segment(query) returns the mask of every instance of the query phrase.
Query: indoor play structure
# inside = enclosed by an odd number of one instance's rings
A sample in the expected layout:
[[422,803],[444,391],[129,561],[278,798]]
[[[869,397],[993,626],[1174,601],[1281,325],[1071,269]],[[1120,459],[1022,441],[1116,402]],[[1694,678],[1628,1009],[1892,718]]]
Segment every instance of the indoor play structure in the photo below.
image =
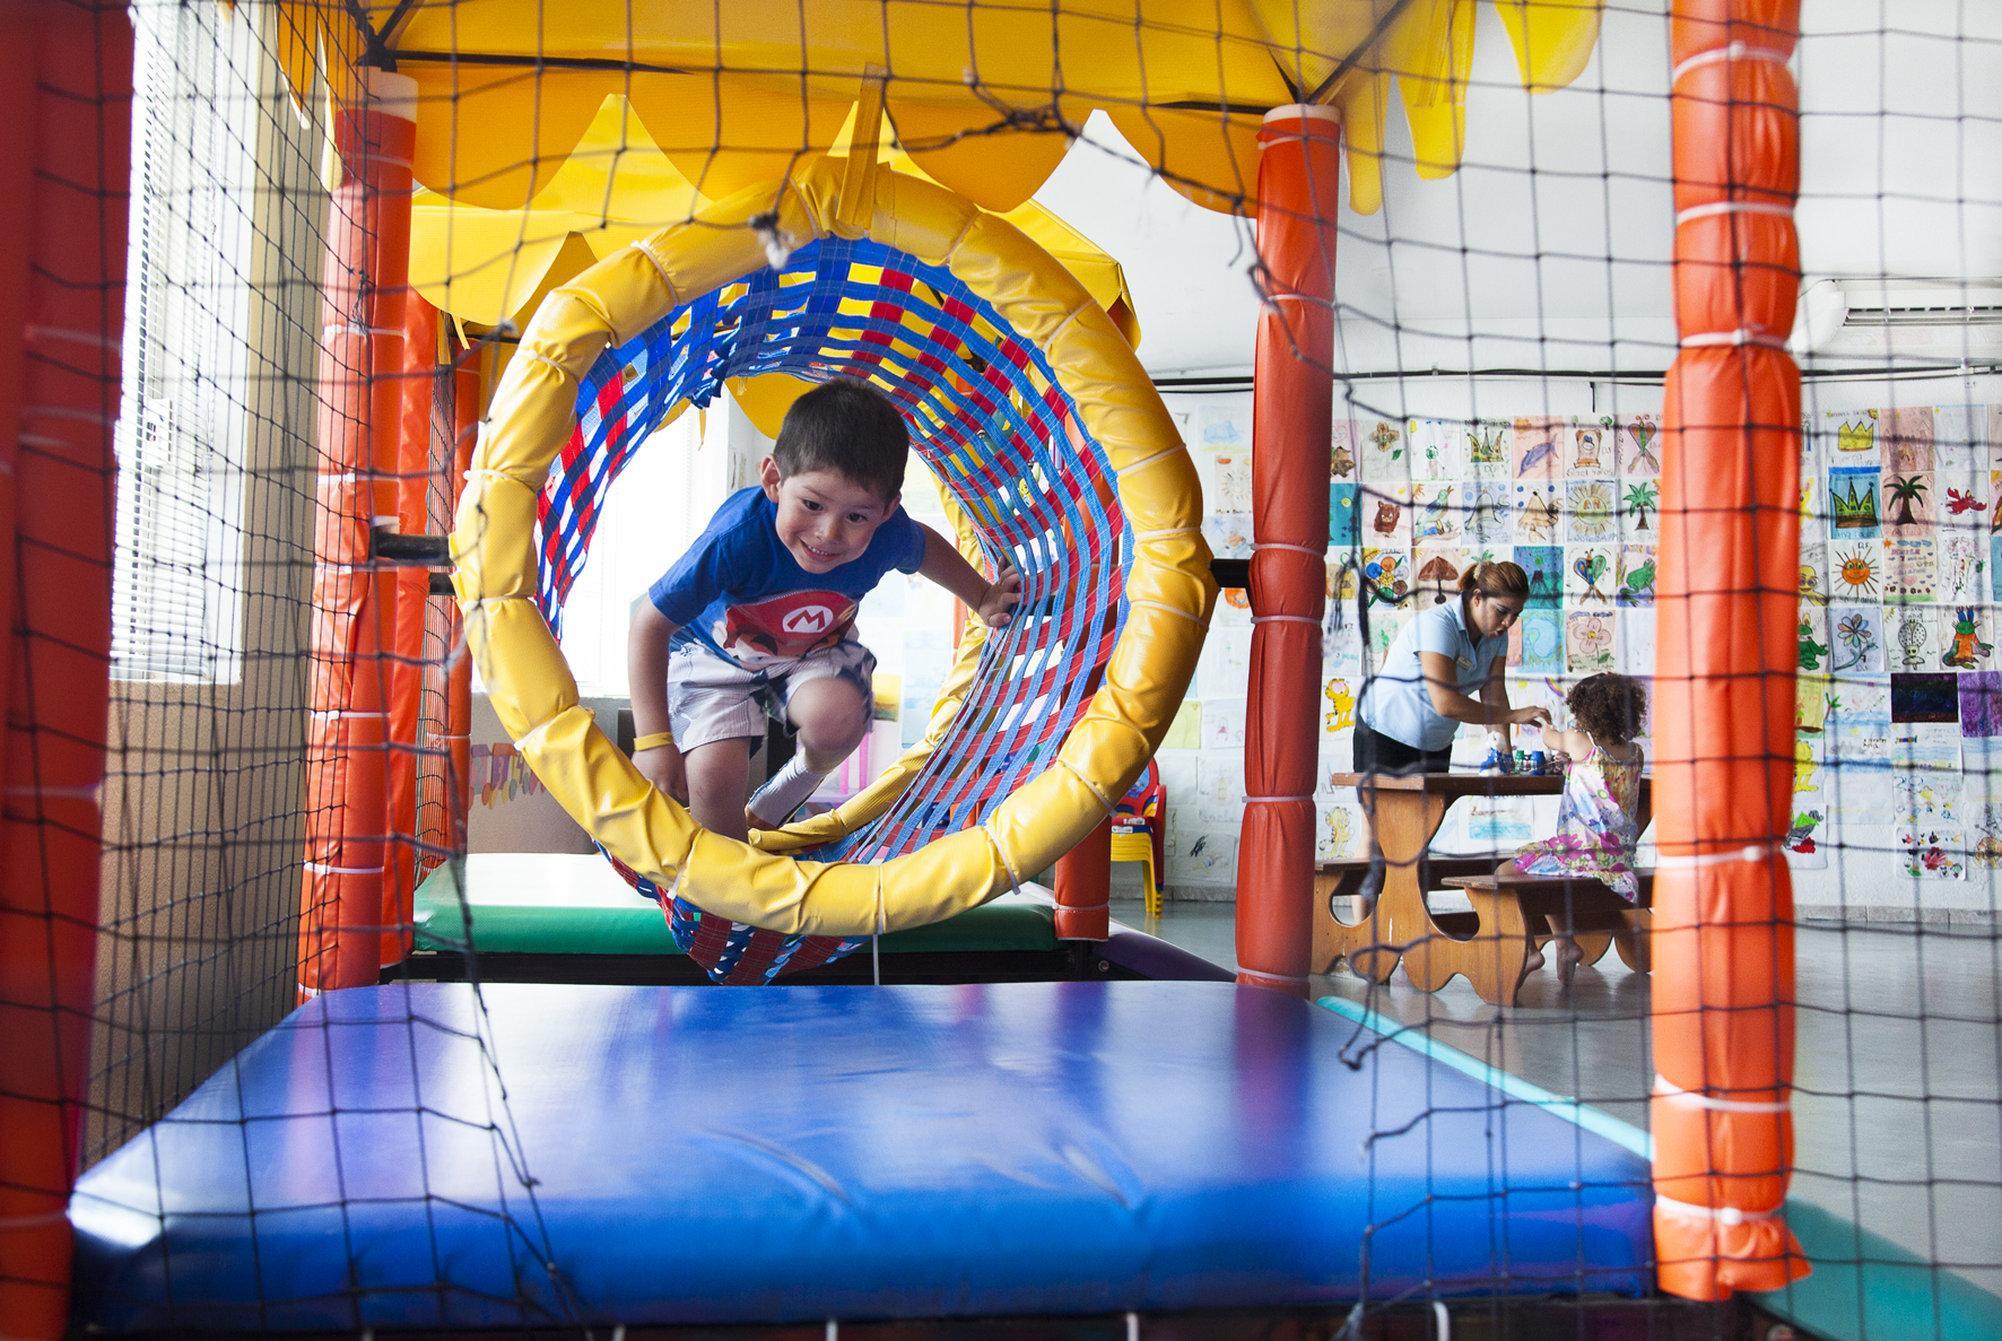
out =
[[[11,487],[9,793],[0,902],[0,1037],[24,1040],[0,1070],[0,1329],[12,1334],[601,1327],[1112,1315],[1137,1335],[1148,1316],[1308,1309],[1361,1335],[1377,1318],[1462,1311],[1551,1328],[1741,1325],[1735,1295],[1798,1313],[1809,1270],[1858,1295],[1870,1264],[1822,1257],[1788,1227],[1793,1045],[1790,881],[1800,396],[1793,360],[1796,6],[1788,0],[1673,0],[1676,351],[1661,432],[1650,1133],[1644,1134],[1350,1007],[1308,1001],[1335,334],[1337,218],[1381,205],[1389,114],[1401,105],[1419,175],[1448,176],[1460,158],[1475,5],[1454,0],[1073,7],[806,2],[793,7],[370,3],[230,6],[317,159],[330,204],[307,341],[278,340],[277,380],[302,388],[311,567],[294,809],[304,851],[278,1011],[187,1087],[121,1116],[91,1098],[125,1040],[100,1017],[98,975],[142,954],[102,926],[112,538],[112,418],[121,379],[133,31],[121,7],[78,0],[17,19],[7,84],[30,154],[0,169],[33,205],[19,273],[0,286],[0,374],[24,390]],[[713,837],[644,780],[580,698],[553,631],[619,472],[661,425],[728,395],[769,424],[805,385],[862,376],[899,404],[973,562],[1022,572],[1019,617],[997,632],[969,622],[923,739],[848,803],[744,844]],[[1096,108],[1177,192],[1256,225],[1253,616],[1234,979],[1110,923],[1099,849],[1187,691],[1217,595],[1195,467],[1133,345],[1138,315],[1053,222],[1020,212]],[[511,743],[616,867],[687,923],[709,975],[766,989],[483,981],[475,940],[455,981],[408,981],[418,879],[463,858],[472,667]],[[1036,908],[1055,941],[1103,945],[1110,969],[1066,981],[966,981],[864,988],[786,985],[787,975],[995,905]],[[1598,4],[1496,3],[1526,91],[1561,88],[1593,57]],[[228,920],[164,936],[164,960],[226,955]],[[1403,948],[1422,933],[1383,915],[1372,943]],[[1935,1317],[1979,1307],[1938,1286]],[[613,184],[625,154],[660,177]],[[85,1161],[85,1117],[113,1134]],[[449,601],[424,565],[446,558]]]

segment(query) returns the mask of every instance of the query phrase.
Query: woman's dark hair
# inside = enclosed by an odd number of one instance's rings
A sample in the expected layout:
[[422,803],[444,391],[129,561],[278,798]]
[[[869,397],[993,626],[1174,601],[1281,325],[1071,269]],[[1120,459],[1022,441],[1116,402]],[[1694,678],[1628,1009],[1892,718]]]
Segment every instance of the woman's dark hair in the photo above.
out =
[[1468,567],[1459,578],[1459,590],[1465,595],[1481,595],[1496,599],[1503,599],[1526,602],[1530,595],[1531,589],[1527,572],[1520,566],[1510,560],[1478,562]]
[[1643,729],[1648,705],[1646,690],[1640,682],[1628,676],[1610,672],[1592,675],[1574,685],[1565,698],[1573,724],[1601,742],[1623,745],[1635,739]]
[[785,413],[773,454],[783,476],[822,470],[834,471],[873,491],[886,502],[900,494],[907,466],[909,435],[904,420],[889,399],[861,380],[836,377],[801,396]]

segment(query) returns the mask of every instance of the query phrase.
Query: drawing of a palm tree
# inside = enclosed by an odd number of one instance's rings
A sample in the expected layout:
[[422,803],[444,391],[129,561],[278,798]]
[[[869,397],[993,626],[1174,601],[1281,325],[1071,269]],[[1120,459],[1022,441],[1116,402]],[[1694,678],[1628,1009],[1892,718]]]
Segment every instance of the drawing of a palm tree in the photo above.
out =
[[1913,476],[1892,476],[1886,482],[1885,488],[1897,513],[1890,519],[1898,525],[1913,525],[1917,520],[1912,514],[1913,508],[1922,500],[1928,489],[1923,481]]
[[1654,482],[1644,482],[1629,487],[1624,498],[1624,507],[1639,515],[1635,527],[1644,530],[1649,527],[1648,514],[1658,507],[1658,488]]

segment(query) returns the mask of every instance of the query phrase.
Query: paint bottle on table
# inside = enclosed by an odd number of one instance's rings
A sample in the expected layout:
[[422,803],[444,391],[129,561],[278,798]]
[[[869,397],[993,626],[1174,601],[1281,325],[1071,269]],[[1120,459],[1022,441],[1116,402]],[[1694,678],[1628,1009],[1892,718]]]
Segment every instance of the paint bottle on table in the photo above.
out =
[[1540,776],[1548,772],[1548,763],[1546,753],[1540,749],[1531,753],[1529,760],[1529,771]]

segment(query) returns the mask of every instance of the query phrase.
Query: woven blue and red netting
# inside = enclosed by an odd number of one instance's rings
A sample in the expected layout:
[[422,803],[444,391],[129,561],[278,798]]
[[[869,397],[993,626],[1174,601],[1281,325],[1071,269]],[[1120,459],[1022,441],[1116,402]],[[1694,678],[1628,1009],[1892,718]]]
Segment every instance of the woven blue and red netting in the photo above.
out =
[[[936,750],[893,806],[857,832],[810,854],[814,859],[875,862],[915,850],[935,838],[980,823],[1002,799],[1048,766],[1099,684],[1124,617],[1125,574],[1131,548],[1103,448],[1088,434],[1043,354],[949,272],[870,240],[829,239],[800,248],[780,270],[765,268],[674,309],[648,330],[597,360],[579,393],[577,426],[553,467],[539,506],[540,608],[555,631],[614,479],[680,402],[707,407],[729,380],[781,372],[812,382],[845,375],[869,381],[899,405],[916,450],[973,523],[988,560],[1011,563],[1023,577],[1018,616],[987,640],[976,680]],[[838,959],[866,943],[864,938],[780,934],[710,916],[620,865],[639,892],[662,901],[678,943],[718,982],[759,982]]]

